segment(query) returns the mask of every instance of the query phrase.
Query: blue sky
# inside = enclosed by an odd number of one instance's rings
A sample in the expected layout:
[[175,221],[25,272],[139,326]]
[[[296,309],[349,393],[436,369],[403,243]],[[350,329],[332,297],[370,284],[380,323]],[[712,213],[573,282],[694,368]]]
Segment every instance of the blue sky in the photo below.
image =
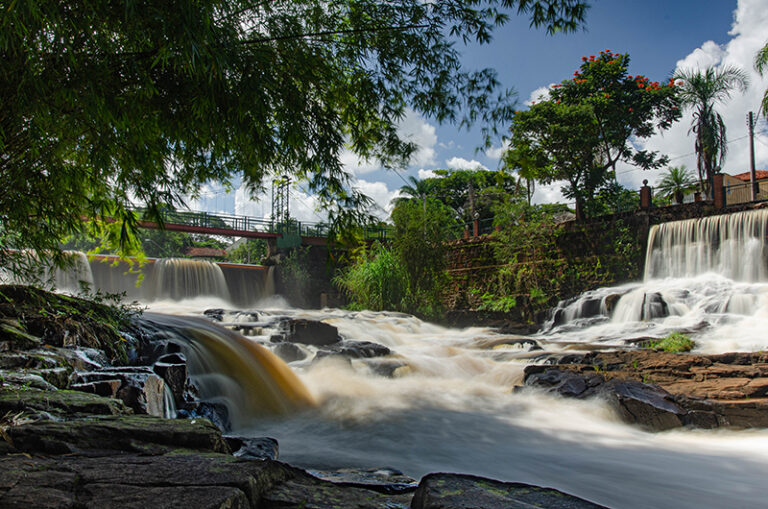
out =
[[[587,31],[549,36],[542,30],[529,29],[527,19],[513,16],[509,23],[496,31],[492,44],[461,47],[466,69],[496,68],[502,86],[517,91],[520,109],[549,85],[571,77],[584,55],[595,54],[604,49],[631,54],[630,74],[645,74],[653,80],[664,81],[678,68],[699,68],[711,65],[738,65],[753,76],[752,85],[745,95],[739,94],[719,109],[725,118],[731,143],[725,172],[739,173],[748,169],[745,114],[759,106],[759,99],[768,85],[768,78],[761,78],[752,67],[753,55],[768,39],[768,0],[593,0],[587,19]],[[497,169],[502,140],[496,140],[496,148],[486,152],[476,150],[480,142],[479,127],[464,132],[451,125],[438,125],[433,120],[410,114],[403,121],[400,131],[421,146],[410,167],[398,174],[380,167],[376,161],[359,161],[349,152],[342,159],[356,178],[358,187],[371,196],[382,206],[381,216],[386,216],[387,205],[407,175],[425,177],[434,169],[478,167]],[[190,204],[190,208],[261,216],[270,212],[269,196],[253,202],[241,188],[229,196],[213,185],[204,198]],[[673,163],[695,168],[693,142],[688,133],[691,117],[686,117],[666,134],[645,141],[642,147],[660,151],[673,158]],[[324,212],[316,210],[313,198],[302,192],[299,184],[292,192],[292,214],[304,221],[319,221]],[[658,178],[658,172],[645,172],[626,167],[619,169],[619,182],[635,189],[646,178],[653,184]],[[756,150],[759,169],[768,166],[768,130],[764,121],[758,127]],[[537,190],[537,201],[556,201],[560,199],[558,184]]]

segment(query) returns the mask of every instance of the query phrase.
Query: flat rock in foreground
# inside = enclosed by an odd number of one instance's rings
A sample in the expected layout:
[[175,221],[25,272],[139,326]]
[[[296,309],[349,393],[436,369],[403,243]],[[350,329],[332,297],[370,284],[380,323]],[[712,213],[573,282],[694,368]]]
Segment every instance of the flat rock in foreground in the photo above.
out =
[[556,490],[519,483],[509,483],[468,475],[438,473],[425,476],[421,481],[412,501],[411,509],[530,509],[537,508],[560,509],[598,509],[603,507]]

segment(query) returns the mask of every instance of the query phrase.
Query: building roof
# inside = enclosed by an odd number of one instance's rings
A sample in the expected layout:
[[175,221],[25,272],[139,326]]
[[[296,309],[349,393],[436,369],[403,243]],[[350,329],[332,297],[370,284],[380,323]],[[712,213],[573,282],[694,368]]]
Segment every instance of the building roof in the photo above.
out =
[[[735,175],[732,176],[735,178],[745,182],[750,182],[750,171]],[[754,173],[756,173],[756,180],[768,179],[768,170],[758,170]]]
[[226,257],[226,250],[222,249],[199,247],[189,247],[186,252],[187,255],[193,257]]

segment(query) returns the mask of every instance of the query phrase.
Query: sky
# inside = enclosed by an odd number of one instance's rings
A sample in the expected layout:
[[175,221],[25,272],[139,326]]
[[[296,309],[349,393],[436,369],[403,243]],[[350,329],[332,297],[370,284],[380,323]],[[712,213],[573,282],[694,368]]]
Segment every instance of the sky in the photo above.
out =
[[[723,171],[732,174],[749,171],[746,115],[748,111],[758,112],[761,97],[768,86],[768,76],[762,78],[753,67],[754,55],[768,40],[768,0],[592,0],[584,31],[570,34],[547,35],[544,30],[530,29],[528,19],[513,16],[509,23],[497,30],[491,44],[460,47],[463,65],[468,71],[489,67],[496,69],[502,88],[515,90],[518,97],[518,108],[523,109],[552,85],[570,77],[580,64],[582,56],[596,54],[605,49],[630,55],[629,74],[642,74],[654,81],[666,82],[676,70],[731,65],[742,68],[750,77],[750,86],[746,93],[736,92],[729,101],[716,107],[726,122],[729,149]],[[397,172],[383,168],[375,161],[360,161],[349,151],[341,159],[354,178],[354,185],[376,201],[380,218],[387,219],[392,199],[410,176],[426,179],[435,169],[498,168],[504,140],[498,139],[490,150],[481,150],[480,126],[461,131],[452,125],[443,125],[410,111],[400,124],[400,132],[420,147],[407,169]],[[189,209],[267,217],[271,212],[270,196],[262,196],[255,200],[242,187],[228,193],[219,186],[210,184],[199,200],[188,202]],[[686,111],[681,121],[668,131],[638,142],[638,148],[656,150],[669,156],[671,165],[684,165],[695,171],[694,141],[690,133],[691,113]],[[301,221],[314,222],[325,220],[325,213],[317,209],[315,199],[304,192],[307,187],[298,182],[291,190],[291,215]],[[661,171],[644,171],[625,165],[618,168],[618,181],[625,186],[636,190],[646,178],[652,186],[659,180]],[[756,128],[755,151],[757,169],[768,169],[768,124],[762,116]],[[563,202],[559,183],[548,186],[538,186],[534,200],[538,202]]]

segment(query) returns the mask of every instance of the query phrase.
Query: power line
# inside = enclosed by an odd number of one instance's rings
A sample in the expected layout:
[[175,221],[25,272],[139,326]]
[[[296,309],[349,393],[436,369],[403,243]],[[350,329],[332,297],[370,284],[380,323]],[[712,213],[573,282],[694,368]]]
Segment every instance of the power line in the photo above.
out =
[[[692,155],[696,155],[696,151],[690,153],[676,156],[670,158],[669,161],[672,161],[691,156]],[[617,175],[621,175],[637,171],[646,171],[642,168],[634,168],[618,172],[617,171]],[[744,135],[744,136],[727,141],[726,144],[734,143],[734,142],[742,140],[748,137],[748,135]]]

